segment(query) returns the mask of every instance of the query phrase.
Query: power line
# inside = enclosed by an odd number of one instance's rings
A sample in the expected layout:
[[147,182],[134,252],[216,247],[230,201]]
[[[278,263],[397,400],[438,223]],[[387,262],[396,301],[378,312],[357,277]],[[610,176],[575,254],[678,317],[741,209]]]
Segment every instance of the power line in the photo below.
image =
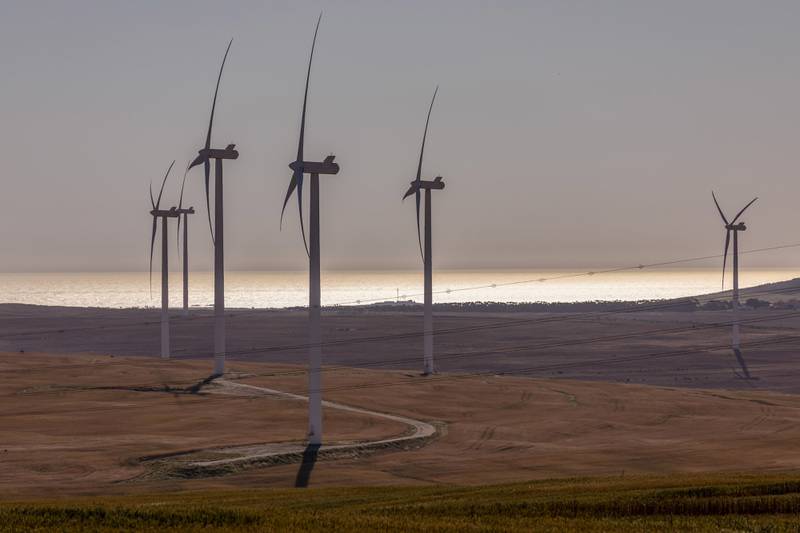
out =
[[[669,309],[673,307],[681,307],[694,302],[698,298],[685,298],[679,300],[636,305],[612,310],[594,311],[570,314],[562,314],[554,316],[524,318],[453,328],[433,330],[433,335],[438,336],[461,333],[466,333],[517,326],[585,319],[602,316]],[[319,343],[321,347],[328,347],[364,343],[393,341],[421,337],[424,333],[416,331],[375,336],[333,340]],[[279,351],[289,351],[301,349],[307,349],[316,345],[309,343],[300,344],[254,347],[245,350],[227,351],[228,356],[256,355]],[[782,288],[752,292],[749,295],[757,295],[791,293],[800,292],[799,288]],[[187,349],[177,349],[174,353],[190,351]],[[709,301],[714,300],[709,297]]]
[[[718,254],[645,264],[641,264],[591,271],[561,274],[556,276],[535,278],[505,282],[437,290],[432,294],[449,294],[457,292],[498,288],[526,284],[547,282],[564,279],[584,277],[612,273],[647,269],[701,261],[706,260],[723,258],[724,254]],[[397,298],[405,299],[424,296],[424,293],[392,295],[380,298],[348,300],[326,304],[324,307],[334,307],[366,304],[391,301]],[[800,247],[800,243],[781,245],[743,251],[739,251],[740,255]],[[247,313],[241,313],[236,316],[241,316]],[[204,309],[211,309],[209,306]]]
[[[717,255],[702,256],[690,258],[646,264],[638,264],[634,266],[619,267],[601,270],[564,274],[556,276],[521,280],[510,282],[488,284],[434,291],[433,294],[448,294],[456,292],[475,290],[544,282],[565,279],[605,274],[626,271],[642,270],[648,268],[655,268],[705,260],[723,258],[724,254],[715,254]],[[800,243],[794,243],[744,251],[740,251],[739,254],[750,254],[789,248],[800,247]],[[329,306],[337,306],[378,302],[391,300],[392,297],[366,300],[358,300],[329,304]],[[424,292],[408,295],[400,295],[401,298],[424,296]]]
[[[478,326],[440,330],[438,334],[474,331],[531,323],[540,323],[590,318],[602,315],[659,310],[671,307],[684,305],[694,299],[684,299],[673,302],[662,302],[649,305],[642,305],[609,311],[604,311],[528,319],[522,319],[501,323],[491,323]],[[419,333],[404,334],[352,339],[344,339],[323,344],[323,345],[340,344],[347,344],[353,342],[363,342],[419,336]],[[731,323],[713,323],[709,326],[695,325],[684,328],[668,328],[664,330],[649,331],[644,334],[650,335],[658,333],[677,332],[685,330],[700,329],[707,327],[725,327]],[[241,351],[232,353],[228,355],[253,355],[270,351],[304,348],[310,345],[302,345],[273,347],[269,349],[256,351]],[[473,357],[481,355],[487,355],[498,352],[490,350],[473,353],[445,353],[438,356],[439,360],[452,358],[460,356]],[[777,316],[746,319],[739,322],[743,324],[788,318],[796,313],[786,313]],[[416,361],[418,357],[397,360],[380,362],[365,362],[364,366],[376,366]],[[762,291],[753,292],[749,295],[775,294],[790,292],[797,292],[798,289],[788,288],[781,288]],[[575,345],[590,342],[601,342],[603,338],[593,338],[586,341],[567,341],[560,346]],[[529,346],[517,347],[517,351],[524,349],[536,349],[544,347],[559,347],[559,342],[543,346]],[[638,334],[627,334],[626,338],[634,338]],[[350,364],[349,368],[357,368],[359,364]],[[611,336],[621,340],[623,336]],[[294,371],[286,374],[291,374],[305,371]],[[511,350],[512,347],[503,350]],[[346,365],[340,368],[348,368]],[[614,340],[610,338],[604,340]]]
[[[601,336],[529,345],[515,345],[502,348],[467,351],[446,352],[437,356],[437,360],[460,359],[502,353],[508,353],[566,347],[612,341],[627,340],[655,335],[665,335],[690,331],[726,328],[733,325],[733,321],[726,322],[716,322],[704,324],[654,329],[636,332]],[[419,362],[419,356],[416,357],[390,360],[370,361],[364,361],[325,367],[325,371],[342,371],[357,368],[364,368]],[[800,316],[800,311],[767,317],[757,317],[741,320],[737,323],[744,325],[771,321]],[[306,369],[295,370],[255,375],[282,376],[301,375],[309,373]]]
[[[723,253],[661,262],[586,272],[565,274],[551,277],[521,280],[509,282],[434,291],[434,294],[439,294],[525,284],[563,279],[599,275],[617,272],[635,270],[693,262],[723,257]],[[154,325],[160,325],[160,319],[137,322],[128,322],[117,325],[103,325],[72,328],[56,328],[45,330],[37,330],[4,334],[0,334],[0,338],[4,338],[35,335],[61,334],[68,332],[75,332],[92,331]],[[789,244],[749,250],[740,251],[739,254],[749,254],[800,247],[800,243]],[[335,307],[391,300],[391,298],[378,298],[376,299],[349,301],[329,304],[324,307]],[[180,323],[213,318],[213,315],[196,315],[189,317],[178,316],[170,317],[170,320]],[[267,308],[250,311],[242,311],[229,314],[228,318],[237,318],[250,315],[263,313]],[[410,295],[420,297],[422,293]],[[406,299],[409,295],[401,295]]]

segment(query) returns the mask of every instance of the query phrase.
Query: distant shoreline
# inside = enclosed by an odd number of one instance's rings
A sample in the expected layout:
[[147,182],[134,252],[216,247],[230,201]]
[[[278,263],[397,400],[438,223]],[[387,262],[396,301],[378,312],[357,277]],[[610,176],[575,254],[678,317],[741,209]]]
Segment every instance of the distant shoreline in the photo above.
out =
[[[605,308],[645,301],[649,302],[711,295],[720,300],[730,299],[730,292],[719,294],[720,272],[695,274],[682,271],[678,273],[611,274],[591,277],[573,275],[548,277],[544,273],[525,276],[499,273],[475,276],[442,274],[434,280],[434,302],[444,311],[478,310],[489,307],[498,312],[541,311],[564,308],[568,310],[587,306]],[[157,278],[151,290],[146,276],[137,275],[23,276],[0,276],[0,302],[59,307],[79,307],[109,309],[149,309],[160,306],[161,295]],[[422,301],[421,280],[417,274],[391,274],[335,275],[323,280],[323,304],[328,308],[395,308],[399,311],[406,311],[415,305],[408,300]],[[226,284],[226,309],[282,309],[303,308],[308,300],[306,275],[283,276],[270,274],[246,275],[232,273]],[[206,277],[190,277],[189,305],[192,310],[208,309],[213,303],[213,287]],[[742,285],[757,289],[779,286],[797,274],[793,272],[750,272],[740,280]],[[170,279],[170,306],[178,309],[181,304],[181,279]]]
[[[731,289],[726,291],[675,298],[659,298],[636,300],[598,300],[555,302],[538,301],[518,302],[479,300],[460,302],[434,303],[434,310],[441,312],[575,312],[612,311],[635,307],[655,306],[665,310],[684,312],[699,311],[721,311],[731,308]],[[789,280],[758,285],[740,290],[740,301],[742,306],[752,309],[768,308],[789,309],[800,308],[800,277]],[[323,310],[330,312],[346,311],[351,312],[415,312],[422,309],[422,303],[411,300],[387,300],[379,302],[357,304],[323,305]],[[152,306],[143,307],[139,306],[121,307],[50,305],[0,302],[0,310],[41,309],[99,310],[118,311],[160,311],[160,307]],[[262,307],[238,307],[232,306],[225,309],[229,313],[260,311],[267,312],[305,311],[306,306]],[[212,312],[213,307],[190,307],[190,313]],[[173,312],[180,312],[180,307],[170,307]]]

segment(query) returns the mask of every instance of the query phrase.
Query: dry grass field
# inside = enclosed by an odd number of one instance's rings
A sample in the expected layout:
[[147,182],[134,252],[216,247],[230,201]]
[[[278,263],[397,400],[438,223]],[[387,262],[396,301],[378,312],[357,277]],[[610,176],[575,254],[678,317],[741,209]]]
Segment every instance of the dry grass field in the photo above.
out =
[[[445,375],[424,378],[407,372],[333,369],[325,374],[326,399],[434,423],[442,429],[434,441],[411,451],[388,451],[316,462],[311,473],[311,486],[452,484],[461,485],[513,482],[557,477],[658,474],[685,472],[795,472],[800,466],[796,445],[800,437],[800,397],[773,392],[684,389],[565,380]],[[144,457],[264,443],[302,442],[305,428],[304,402],[255,394],[228,394],[215,383],[203,383],[209,367],[207,361],[164,361],[142,357],[59,356],[25,353],[0,356],[0,443],[0,491],[4,498],[21,495],[106,494],[251,487],[292,487],[297,479],[298,463],[246,469],[224,476],[177,479],[148,474],[152,466]],[[373,417],[325,409],[326,433],[328,443],[359,442],[401,435],[408,429],[402,424]],[[303,394],[306,379],[300,367],[235,362],[227,380]]]
[[[408,313],[330,312],[326,318],[326,340],[339,341],[373,336],[379,339],[325,347],[324,399],[369,412],[352,412],[331,405],[324,409],[326,446],[310,455],[305,454],[306,405],[303,400],[269,391],[306,395],[305,349],[293,346],[302,335],[304,314],[293,311],[234,312],[229,327],[232,355],[224,379],[210,379],[209,332],[204,314],[174,324],[175,359],[165,361],[155,356],[153,312],[0,306],[0,530],[125,530],[160,531],[365,530],[501,531],[518,529],[602,531],[743,530],[795,531],[799,527],[800,405],[792,344],[780,345],[745,352],[756,380],[737,379],[731,354],[718,350],[679,353],[683,346],[713,346],[726,340],[728,329],[705,326],[726,319],[725,313],[646,313],[567,320],[549,314],[451,313],[439,317],[436,327],[457,328],[523,320],[520,326],[436,337],[441,373],[426,378],[418,374],[419,338],[380,339],[419,328],[418,317]],[[744,327],[745,342],[795,332],[797,319],[775,313],[764,323]],[[435,427],[435,435],[410,445],[369,447],[370,443],[414,434],[408,420]],[[522,345],[530,348],[471,356],[457,355]],[[230,468],[195,468],[231,458]],[[676,352],[678,356],[639,358],[640,354]],[[297,486],[308,487],[298,500]]]

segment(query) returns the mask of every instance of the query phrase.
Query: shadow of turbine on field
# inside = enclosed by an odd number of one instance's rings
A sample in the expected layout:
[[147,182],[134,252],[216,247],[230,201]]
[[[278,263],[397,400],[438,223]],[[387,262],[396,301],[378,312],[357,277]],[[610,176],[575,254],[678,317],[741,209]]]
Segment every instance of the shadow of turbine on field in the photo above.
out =
[[186,392],[193,394],[199,394],[204,386],[209,384],[213,382],[219,376],[215,375],[211,375],[197,383],[186,388]]
[[735,375],[740,379],[751,380],[757,379],[750,375],[749,369],[740,349],[734,348],[733,351],[743,373],[742,375],[734,370]]
[[317,460],[320,446],[319,444],[309,444],[303,452],[302,461],[295,480],[295,487],[303,488],[308,486],[310,480],[310,476]]

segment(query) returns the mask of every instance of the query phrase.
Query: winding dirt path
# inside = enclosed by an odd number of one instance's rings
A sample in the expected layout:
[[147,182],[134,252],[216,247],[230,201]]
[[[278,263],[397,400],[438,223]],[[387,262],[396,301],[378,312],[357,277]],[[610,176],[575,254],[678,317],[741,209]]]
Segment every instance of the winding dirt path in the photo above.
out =
[[[195,451],[158,459],[159,466],[155,469],[170,477],[207,477],[231,473],[254,467],[301,462],[307,461],[311,447],[300,443],[269,443],[258,445],[222,447]],[[437,436],[440,430],[430,423],[405,417],[323,400],[322,407],[389,420],[407,425],[409,429],[405,434],[391,438],[354,443],[323,445],[313,448],[314,459],[355,457],[383,450],[408,450],[420,447]],[[307,402],[309,397],[274,389],[241,383],[222,378],[213,381],[214,388],[207,391],[219,394],[244,394],[250,396],[275,396],[291,400]]]

